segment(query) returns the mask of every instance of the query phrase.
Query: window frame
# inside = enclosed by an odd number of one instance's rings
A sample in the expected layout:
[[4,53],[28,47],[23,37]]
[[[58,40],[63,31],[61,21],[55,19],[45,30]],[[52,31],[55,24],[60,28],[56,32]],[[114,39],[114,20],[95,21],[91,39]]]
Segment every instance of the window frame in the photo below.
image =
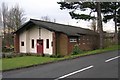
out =
[[71,38],[70,37],[69,42],[77,42],[77,38]]

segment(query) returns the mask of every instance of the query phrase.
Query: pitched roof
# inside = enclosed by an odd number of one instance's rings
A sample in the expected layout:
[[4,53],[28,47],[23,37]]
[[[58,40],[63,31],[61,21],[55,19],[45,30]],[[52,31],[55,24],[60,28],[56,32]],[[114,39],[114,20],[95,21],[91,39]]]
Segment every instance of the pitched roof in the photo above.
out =
[[30,20],[19,28],[15,33],[17,33],[23,31],[25,29],[32,27],[31,25],[36,25],[40,27],[42,27],[52,31],[64,33],[68,35],[69,36],[78,36],[86,34],[91,35],[97,35],[99,34],[91,30],[82,28],[81,27],[77,27],[69,25],[65,25],[51,22],[38,20],[32,19],[30,19]]

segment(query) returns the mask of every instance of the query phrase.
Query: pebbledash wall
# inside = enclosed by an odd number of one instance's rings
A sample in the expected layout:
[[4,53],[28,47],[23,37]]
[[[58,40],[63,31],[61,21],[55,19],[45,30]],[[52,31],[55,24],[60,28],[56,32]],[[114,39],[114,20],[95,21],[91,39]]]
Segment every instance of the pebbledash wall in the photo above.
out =
[[[20,45],[19,44],[20,53],[37,53],[37,39],[39,39],[39,27],[35,26],[32,27],[32,28],[25,31],[19,34],[19,43]],[[43,53],[46,54],[52,55],[53,51],[52,43],[53,39],[53,38],[52,34],[54,33],[44,28],[41,28],[40,31],[40,39],[43,39],[43,46],[44,44],[43,49]],[[49,48],[46,48],[46,39],[49,39]],[[34,48],[32,48],[32,46],[31,41],[34,40]],[[20,46],[22,45],[21,42],[24,42],[24,46]]]

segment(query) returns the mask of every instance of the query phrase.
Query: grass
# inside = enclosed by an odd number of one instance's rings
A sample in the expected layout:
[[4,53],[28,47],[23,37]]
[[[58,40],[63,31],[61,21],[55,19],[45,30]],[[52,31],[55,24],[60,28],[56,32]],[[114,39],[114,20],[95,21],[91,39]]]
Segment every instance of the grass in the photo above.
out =
[[21,68],[22,67],[34,65],[41,64],[49,62],[61,60],[73,58],[81,56],[91,55],[92,54],[96,54],[104,52],[117,50],[120,49],[120,45],[118,46],[119,45],[114,45],[103,49],[101,49],[90,51],[84,52],[80,54],[67,56],[62,58],[56,58],[44,57],[30,56],[17,57],[13,58],[8,58],[0,59],[0,63],[2,63],[2,69],[0,66],[0,70],[7,70],[17,68]]
[[120,45],[114,45],[107,47],[103,49],[99,49],[90,51],[84,52],[80,54],[67,56],[65,57],[66,59],[71,58],[80,57],[89,55],[100,54],[104,52],[113,51],[118,50],[119,49],[120,51]]
[[40,64],[53,61],[57,60],[57,58],[44,57],[30,56],[23,56],[25,57],[20,57],[10,58],[6,58],[2,59],[2,69],[5,70],[17,68],[22,67],[29,66],[33,65]]

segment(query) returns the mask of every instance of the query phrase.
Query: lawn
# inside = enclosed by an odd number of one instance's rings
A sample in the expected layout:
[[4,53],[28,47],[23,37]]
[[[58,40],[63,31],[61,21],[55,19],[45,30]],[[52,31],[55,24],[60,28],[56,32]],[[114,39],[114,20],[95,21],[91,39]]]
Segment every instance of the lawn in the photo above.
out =
[[41,64],[49,62],[61,60],[73,58],[81,56],[91,55],[92,54],[96,54],[104,52],[117,50],[120,49],[120,45],[118,46],[119,45],[115,45],[108,47],[104,49],[100,49],[91,51],[84,52],[81,54],[67,56],[62,58],[58,58],[44,57],[30,56],[17,57],[13,58],[8,58],[0,59],[0,64],[2,61],[2,69],[1,67],[0,65],[0,70],[7,70],[17,68],[21,68],[22,67],[34,65]]
[[5,59],[7,58],[3,59],[2,60],[2,69],[5,70],[17,68],[22,67],[29,66],[33,65],[40,64],[44,63],[58,60],[57,58],[44,57],[30,56],[25,56],[23,57],[19,57],[11,58]]

